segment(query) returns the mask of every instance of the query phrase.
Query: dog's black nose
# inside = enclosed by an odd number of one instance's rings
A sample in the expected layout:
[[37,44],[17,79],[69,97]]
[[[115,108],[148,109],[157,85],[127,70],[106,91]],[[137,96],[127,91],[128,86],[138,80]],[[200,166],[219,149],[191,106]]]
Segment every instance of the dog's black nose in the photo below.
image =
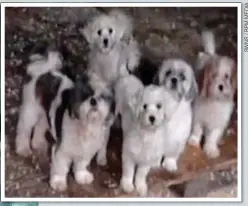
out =
[[175,77],[171,79],[172,84],[175,85],[177,84],[177,79]]
[[108,39],[105,38],[103,41],[104,45],[107,46],[108,44]]
[[152,124],[154,123],[155,119],[155,117],[153,116],[149,116],[149,119]]
[[223,91],[223,85],[219,85],[219,90],[222,91]]
[[97,102],[95,98],[91,98],[90,103],[92,106],[96,106]]

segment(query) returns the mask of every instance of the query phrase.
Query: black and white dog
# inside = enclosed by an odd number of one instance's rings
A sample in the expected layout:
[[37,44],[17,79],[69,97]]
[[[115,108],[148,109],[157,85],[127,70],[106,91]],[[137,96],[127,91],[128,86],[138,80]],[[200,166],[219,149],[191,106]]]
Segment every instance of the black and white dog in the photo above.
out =
[[[35,149],[47,149],[47,142],[45,136],[46,131],[49,130],[56,141],[52,149],[52,154],[51,175],[50,184],[52,188],[60,190],[65,189],[67,184],[66,177],[72,163],[74,166],[75,180],[82,185],[93,181],[93,176],[86,168],[90,163],[93,157],[97,154],[97,161],[99,165],[104,165],[107,163],[106,156],[106,151],[110,129],[114,119],[114,99],[112,90],[103,84],[96,84],[92,81],[84,74],[70,75],[67,70],[63,66],[63,59],[58,51],[48,51],[46,56],[36,55],[32,57],[28,69],[31,64],[33,69],[29,69],[27,73],[30,77],[29,81],[25,83],[23,90],[22,101],[17,128],[16,147],[17,154],[27,156],[31,154],[31,147]],[[33,129],[34,131],[31,145],[30,142]],[[36,64],[39,68],[35,67]]]

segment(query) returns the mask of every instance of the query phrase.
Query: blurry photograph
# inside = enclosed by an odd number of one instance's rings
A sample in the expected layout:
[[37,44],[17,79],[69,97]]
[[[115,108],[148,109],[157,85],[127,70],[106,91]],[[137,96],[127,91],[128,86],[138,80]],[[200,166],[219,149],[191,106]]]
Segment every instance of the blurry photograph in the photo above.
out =
[[169,6],[164,3],[157,7],[141,6],[117,6],[110,7],[76,6],[70,7],[50,6],[48,2],[44,7],[30,6],[7,6],[4,13],[5,35],[4,49],[5,53],[5,97],[5,136],[2,154],[5,158],[4,173],[2,197],[6,199],[39,198],[43,201],[59,201],[65,198],[107,198],[138,198],[142,197],[162,199],[181,198],[240,198],[239,169],[241,148],[239,142],[241,137],[240,128],[239,88],[240,84],[239,39],[239,5],[212,4],[207,6]]

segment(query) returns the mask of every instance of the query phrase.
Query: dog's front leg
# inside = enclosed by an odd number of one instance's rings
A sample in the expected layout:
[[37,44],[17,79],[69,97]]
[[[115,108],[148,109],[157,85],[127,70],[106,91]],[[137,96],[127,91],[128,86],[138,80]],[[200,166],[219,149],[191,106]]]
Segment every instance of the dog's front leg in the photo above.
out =
[[136,173],[135,180],[135,185],[136,189],[140,196],[146,196],[148,191],[147,180],[147,176],[149,172],[150,168],[150,166],[144,165],[140,165],[142,166],[138,166]]
[[101,166],[105,166],[107,163],[107,149],[110,133],[110,128],[107,128],[105,132],[104,139],[103,143],[100,149],[97,154],[97,164]]
[[218,148],[218,144],[223,134],[223,129],[221,128],[217,128],[207,134],[205,138],[204,150],[208,157],[211,158],[217,158],[220,154],[220,152]]
[[94,177],[92,173],[87,170],[87,166],[90,164],[91,158],[76,158],[78,159],[74,159],[73,164],[74,162],[74,169],[73,167],[76,182],[79,184],[83,185],[86,184],[90,184],[94,181]]
[[64,190],[67,188],[67,175],[70,167],[71,161],[70,157],[62,151],[59,148],[56,152],[55,145],[53,148],[52,155],[52,159],[50,173],[50,186],[55,190],[63,191]]
[[129,193],[133,191],[134,189],[133,181],[135,169],[135,164],[132,158],[124,152],[122,155],[122,175],[120,183],[121,187],[122,188],[124,192]]

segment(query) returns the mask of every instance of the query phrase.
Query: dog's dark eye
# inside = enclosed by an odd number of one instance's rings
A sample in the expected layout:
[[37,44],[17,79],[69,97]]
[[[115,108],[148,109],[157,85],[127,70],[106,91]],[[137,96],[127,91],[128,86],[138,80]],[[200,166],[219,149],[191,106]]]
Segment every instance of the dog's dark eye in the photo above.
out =
[[186,78],[184,74],[182,73],[181,72],[180,77],[181,81],[184,81]]
[[166,77],[167,77],[171,74],[171,70],[169,70],[165,73]]
[[159,103],[156,105],[157,109],[159,109],[163,106]]
[[147,108],[147,104],[144,104],[143,107],[145,111]]
[[112,28],[109,28],[109,33],[112,34],[113,30]]
[[99,30],[97,31],[97,32],[100,37],[102,32],[103,31]]
[[227,74],[225,74],[225,78],[228,79],[229,77],[229,75]]

